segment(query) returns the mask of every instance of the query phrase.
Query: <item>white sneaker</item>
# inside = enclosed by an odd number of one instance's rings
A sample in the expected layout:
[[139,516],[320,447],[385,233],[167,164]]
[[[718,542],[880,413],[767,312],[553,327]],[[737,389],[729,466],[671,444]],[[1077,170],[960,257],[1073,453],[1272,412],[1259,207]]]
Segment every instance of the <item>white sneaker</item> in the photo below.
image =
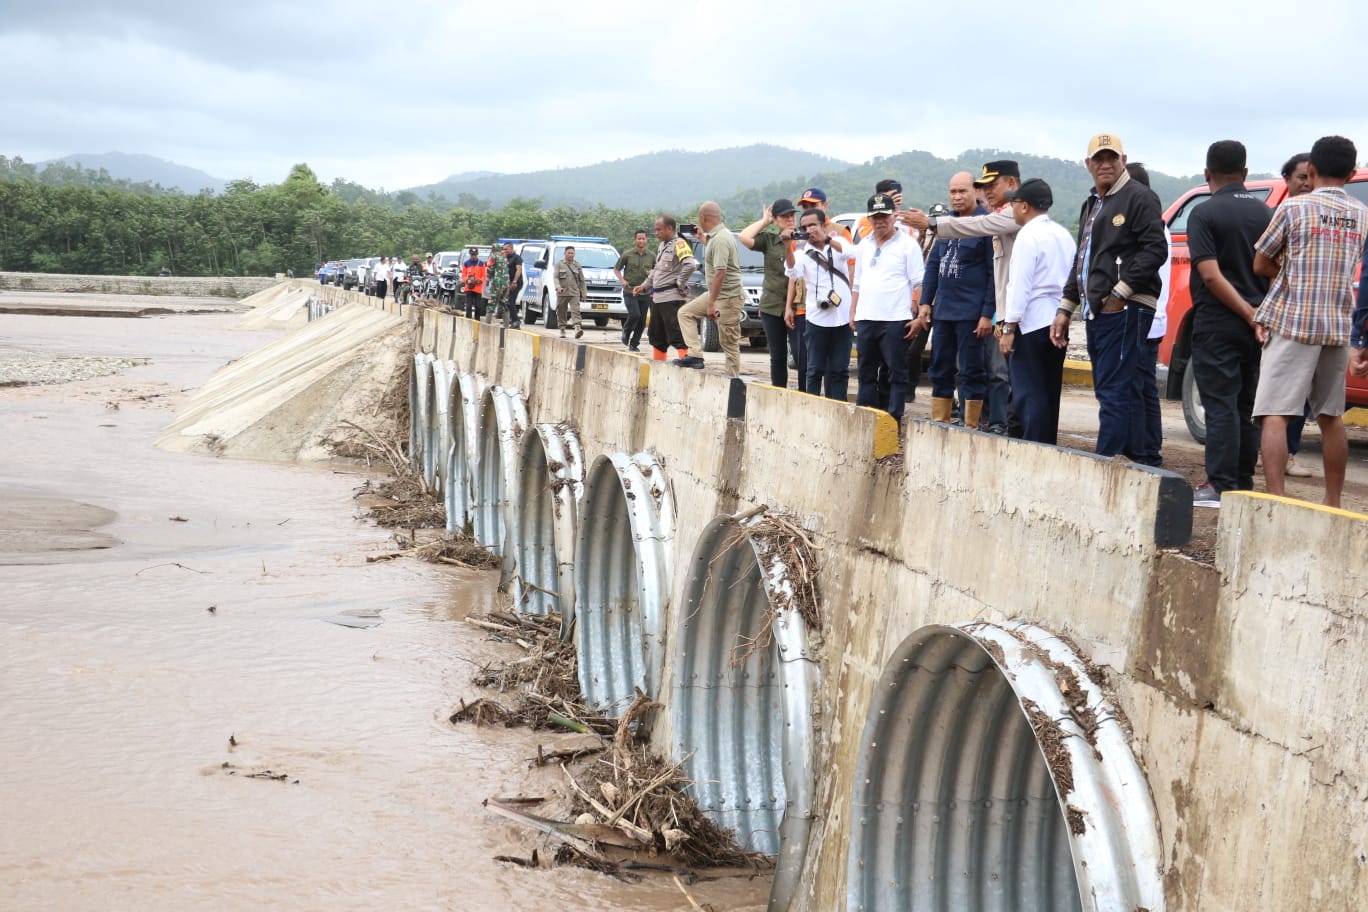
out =
[[1309,468],[1298,463],[1295,456],[1289,456],[1285,471],[1285,474],[1290,477],[1303,478],[1308,478],[1313,477],[1313,473]]

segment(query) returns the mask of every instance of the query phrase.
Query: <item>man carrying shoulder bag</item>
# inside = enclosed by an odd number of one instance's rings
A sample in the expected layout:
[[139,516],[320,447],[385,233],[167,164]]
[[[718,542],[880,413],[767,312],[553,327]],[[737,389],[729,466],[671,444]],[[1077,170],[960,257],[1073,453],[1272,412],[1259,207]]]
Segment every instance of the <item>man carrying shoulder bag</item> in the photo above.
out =
[[[807,378],[799,378],[806,392],[842,401],[847,401],[853,332],[850,323],[851,288],[845,265],[850,254],[846,242],[829,233],[826,215],[820,208],[803,212],[795,238],[801,243],[787,251],[785,274],[803,285],[806,317]],[[785,321],[791,328],[794,324],[794,303],[791,299],[785,307]]]

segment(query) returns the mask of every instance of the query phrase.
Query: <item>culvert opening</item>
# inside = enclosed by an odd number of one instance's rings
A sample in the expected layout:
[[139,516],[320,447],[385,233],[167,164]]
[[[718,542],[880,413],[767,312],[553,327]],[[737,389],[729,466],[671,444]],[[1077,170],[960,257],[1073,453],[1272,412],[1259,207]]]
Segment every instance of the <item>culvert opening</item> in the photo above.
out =
[[939,910],[1035,912],[1039,910],[1161,910],[1163,905],[1157,823],[1152,799],[1116,709],[1073,649],[1047,631],[1025,624],[998,626],[977,623],[955,627],[928,627],[914,634],[895,651],[878,683],[863,732],[852,798],[847,876],[848,910]]
[[421,467],[424,479],[430,488],[435,490],[438,484],[437,472],[440,455],[440,417],[438,413],[438,374],[441,369],[436,359],[429,355],[425,359],[421,380],[423,385],[420,397],[426,421],[420,427],[422,460]]
[[806,853],[814,796],[812,699],[820,677],[806,622],[793,597],[796,588],[771,540],[746,530],[752,519],[720,517],[709,524],[694,551],[674,641],[676,693],[672,702],[674,755],[682,761],[699,806],[722,826],[733,829],[742,848],[778,856],[770,908],[785,909],[794,896]]
[[432,361],[433,386],[431,411],[433,418],[429,440],[433,456],[432,484],[435,491],[445,495],[450,464],[450,449],[451,445],[450,418],[454,383],[456,379],[456,368],[454,362],[438,358]]
[[561,612],[567,636],[574,616],[576,528],[579,500],[583,492],[583,459],[577,435],[567,425],[544,423],[525,435],[517,470],[512,479],[516,493],[510,506],[509,562],[510,584],[517,608],[523,612],[539,614]]
[[444,495],[447,517],[447,527],[449,531],[472,532],[471,510],[473,498],[473,477],[469,433],[467,399],[464,388],[464,382],[458,374],[452,374],[450,391],[447,438],[450,442],[447,453],[446,476]]
[[482,398],[477,424],[476,446],[478,455],[474,468],[473,526],[476,542],[496,554],[504,554],[511,486],[507,471],[516,467],[520,442],[527,429],[526,409],[520,390],[491,387]]
[[576,592],[575,627],[580,685],[586,701],[613,716],[623,711],[631,702],[638,687],[652,696],[658,693],[663,656],[663,624],[672,580],[671,550],[674,531],[674,504],[661,467],[652,455],[619,453],[597,459],[588,474],[579,510],[574,570]]

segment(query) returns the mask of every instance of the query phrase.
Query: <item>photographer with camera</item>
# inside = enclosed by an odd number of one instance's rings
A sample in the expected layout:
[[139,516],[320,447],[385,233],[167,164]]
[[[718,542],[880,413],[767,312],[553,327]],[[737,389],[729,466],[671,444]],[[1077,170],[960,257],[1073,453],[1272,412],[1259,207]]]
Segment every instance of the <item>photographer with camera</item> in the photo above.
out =
[[[853,294],[847,270],[847,260],[854,247],[839,237],[830,233],[825,212],[812,208],[802,214],[798,230],[792,234],[797,243],[787,249],[785,272],[787,278],[804,280],[806,319],[807,376],[799,378],[800,388],[810,393],[841,401],[847,400],[853,330],[850,321],[850,303]],[[790,328],[795,326],[794,308],[790,306],[785,309],[785,321]]]

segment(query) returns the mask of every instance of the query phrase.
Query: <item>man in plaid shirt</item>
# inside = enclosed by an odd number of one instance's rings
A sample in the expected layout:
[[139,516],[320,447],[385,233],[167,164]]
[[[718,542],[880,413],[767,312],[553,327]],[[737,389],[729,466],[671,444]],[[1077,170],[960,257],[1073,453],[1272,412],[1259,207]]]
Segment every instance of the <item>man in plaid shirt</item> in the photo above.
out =
[[1262,419],[1261,448],[1268,493],[1283,496],[1287,457],[1286,425],[1308,400],[1322,433],[1325,486],[1324,505],[1339,507],[1349,449],[1343,419],[1345,408],[1345,374],[1349,361],[1353,275],[1365,245],[1368,209],[1342,189],[1353,173],[1357,154],[1353,143],[1342,136],[1321,137],[1312,148],[1309,170],[1315,190],[1283,202],[1255,246],[1254,273],[1272,279],[1268,292],[1255,314],[1256,334],[1264,347],[1253,415]]

